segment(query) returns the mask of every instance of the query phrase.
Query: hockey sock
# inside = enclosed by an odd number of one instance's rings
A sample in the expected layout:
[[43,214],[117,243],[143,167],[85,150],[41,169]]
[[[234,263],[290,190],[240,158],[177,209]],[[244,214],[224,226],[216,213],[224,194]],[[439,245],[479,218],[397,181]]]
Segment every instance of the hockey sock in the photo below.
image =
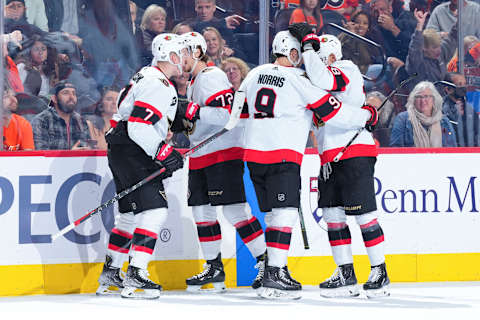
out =
[[107,254],[112,258],[111,266],[117,268],[121,268],[128,255],[129,251],[132,241],[133,235],[125,231],[115,228],[113,228],[110,235]]
[[132,258],[130,264],[141,269],[146,269],[153,253],[158,236],[158,232],[165,221],[167,217],[167,208],[158,208],[156,209],[147,210],[139,214],[140,215],[138,224],[134,232],[130,254]]
[[135,226],[135,215],[131,212],[126,213],[122,213],[116,217],[115,226],[112,230],[110,234],[109,241],[107,249],[107,253],[112,259],[111,266],[117,268],[121,268],[124,262],[128,259],[128,255],[131,244],[132,243],[133,233]]
[[351,246],[351,234],[349,228],[347,224],[343,222],[337,223],[327,223],[328,229],[328,236],[330,244],[332,250],[332,254],[335,262],[338,266],[353,263],[353,260]]
[[220,252],[221,238],[221,229],[218,221],[197,222],[197,230],[200,244],[205,260],[212,260],[216,258]]
[[251,220],[242,221],[234,225],[239,235],[254,257],[260,256],[265,252],[266,248],[265,237],[264,237],[262,228],[260,223],[256,217],[252,216]]
[[376,266],[381,264],[385,262],[384,249],[384,235],[382,230],[375,217],[375,219],[369,221],[362,224],[359,223],[362,235],[369,259],[372,266]]
[[275,208],[270,212],[268,213],[265,219],[267,222],[267,226],[265,234],[268,258],[268,265],[282,268],[287,264],[288,252],[290,245],[293,225],[298,217],[298,208]]

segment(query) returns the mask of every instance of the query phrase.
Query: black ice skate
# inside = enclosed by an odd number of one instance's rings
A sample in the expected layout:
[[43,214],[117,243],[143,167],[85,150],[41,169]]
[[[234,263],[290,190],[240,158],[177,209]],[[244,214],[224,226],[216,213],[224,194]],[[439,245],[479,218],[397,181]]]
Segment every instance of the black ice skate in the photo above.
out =
[[337,267],[332,276],[325,281],[319,284],[321,296],[326,297],[354,297],[359,296],[359,289],[357,285],[357,281],[354,270],[353,264],[346,264]]
[[[215,292],[224,292],[226,289],[224,282],[225,280],[225,274],[222,261],[221,260],[221,255],[219,254],[215,259],[211,260],[207,260],[204,265],[204,269],[202,272],[187,279],[186,280],[187,287],[187,291],[192,292],[206,291]],[[211,283],[215,289],[211,290],[201,290],[202,286]]]
[[162,289],[161,285],[155,283],[148,278],[149,274],[146,269],[142,269],[129,265],[126,276],[123,282],[124,289],[122,290],[121,295],[123,298],[146,299],[154,299],[159,298],[160,292]]
[[285,265],[283,268],[286,273],[286,277],[292,282],[300,287],[301,290],[302,287],[301,283],[296,280],[291,276],[287,266]]
[[257,258],[257,263],[254,268],[258,269],[258,271],[257,275],[252,284],[252,288],[256,290],[262,286],[265,270],[266,257],[266,253],[265,253],[258,257]]
[[112,261],[111,257],[107,255],[105,261],[102,272],[98,280],[99,286],[95,294],[100,296],[109,295],[114,295],[119,294],[121,289],[123,289],[123,279],[121,275],[121,268],[116,268],[111,266]]
[[266,299],[297,299],[301,298],[299,293],[301,289],[301,285],[297,282],[292,281],[287,273],[286,268],[282,268],[270,266],[266,266],[265,271],[262,287],[258,292],[259,296]]
[[363,288],[368,298],[373,298],[378,297],[389,296],[390,294],[388,291],[388,284],[390,283],[386,269],[385,262],[383,264],[371,267],[371,272],[367,281],[363,286]]

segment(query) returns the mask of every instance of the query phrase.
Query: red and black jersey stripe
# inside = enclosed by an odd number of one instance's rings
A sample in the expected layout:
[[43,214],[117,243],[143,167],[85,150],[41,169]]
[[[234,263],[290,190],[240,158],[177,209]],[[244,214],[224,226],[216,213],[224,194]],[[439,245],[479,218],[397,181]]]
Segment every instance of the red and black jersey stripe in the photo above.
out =
[[348,86],[349,80],[347,77],[340,69],[335,67],[330,66],[328,67],[327,67],[332,74],[334,78],[334,83],[332,89],[328,91],[332,91],[337,92],[340,91],[345,91],[347,84]]
[[351,234],[349,229],[347,225],[344,226],[346,227],[339,229],[330,229],[330,227],[328,231],[328,235],[329,241],[331,246],[348,245],[351,244]]
[[108,249],[118,252],[123,253],[128,253],[132,242],[133,235],[125,231],[120,230],[116,228],[113,228],[111,232],[109,240]]
[[137,251],[146,252],[144,253],[152,254],[158,237],[157,233],[145,229],[137,228],[136,228],[134,232],[132,243],[132,250]]
[[228,88],[230,89],[223,90],[216,93],[211,96],[206,100],[205,105],[205,106],[214,107],[227,108],[230,113],[231,107],[232,102],[233,104],[234,93],[233,88]]
[[159,111],[153,106],[147,103],[139,101],[135,101],[133,109],[129,119],[127,120],[130,122],[138,122],[147,124],[154,125],[163,117],[160,111]]
[[240,223],[236,225],[236,227],[238,233],[242,239],[244,243],[247,243],[255,239],[263,234],[263,231],[260,223],[257,218],[253,216],[250,220],[244,222],[247,222],[245,223]]
[[197,223],[197,230],[200,243],[201,242],[208,242],[212,241],[221,240],[221,229],[219,224],[217,220],[214,224],[208,223],[203,223],[201,222]]
[[309,109],[313,111],[317,117],[318,117],[324,122],[326,122],[334,116],[338,112],[342,105],[340,101],[330,94],[327,94],[315,103],[307,105],[307,109]]
[[360,225],[361,230],[363,239],[366,247],[371,247],[376,245],[384,241],[384,236],[382,228],[381,228],[376,219],[375,219],[370,222],[366,224],[362,225]]
[[287,227],[281,228],[277,228],[273,227],[271,228],[267,228],[265,232],[266,243],[267,247],[272,247],[285,250],[289,250],[289,248],[291,240],[291,228]]

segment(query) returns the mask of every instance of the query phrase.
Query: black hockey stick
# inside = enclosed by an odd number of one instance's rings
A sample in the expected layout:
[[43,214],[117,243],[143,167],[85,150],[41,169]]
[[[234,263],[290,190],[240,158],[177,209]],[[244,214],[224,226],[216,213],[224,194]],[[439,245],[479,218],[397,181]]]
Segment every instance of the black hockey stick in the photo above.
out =
[[[52,242],[61,236],[68,232],[94,215],[99,213],[125,196],[136,190],[162,174],[167,169],[161,168],[132,186],[115,195],[113,198],[94,209],[51,236]],[[245,99],[245,95],[242,91],[237,91],[234,100],[230,117],[228,122],[222,130],[209,137],[187,151],[183,156],[185,157],[192,154],[198,150],[216,139],[220,136],[234,128],[238,124]]]
[[[419,74],[415,73],[414,74],[400,83],[397,88],[396,88],[388,95],[377,109],[377,111],[380,111],[389,99],[400,89],[406,84],[415,78],[415,77]],[[335,157],[333,160],[334,162],[338,162],[343,155],[347,149],[354,141],[365,128],[366,127],[360,127],[362,128],[358,129],[356,133],[342,149]]]
[[300,203],[298,210],[300,223],[302,236],[304,245],[304,249],[307,250],[309,249],[309,245],[307,235],[306,230],[303,213],[301,204],[301,200]]

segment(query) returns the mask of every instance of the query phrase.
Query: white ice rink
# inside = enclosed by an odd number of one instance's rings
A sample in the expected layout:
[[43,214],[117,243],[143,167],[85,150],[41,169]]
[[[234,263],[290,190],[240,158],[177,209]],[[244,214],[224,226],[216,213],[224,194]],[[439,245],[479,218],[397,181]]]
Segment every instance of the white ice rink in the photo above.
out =
[[[117,297],[97,297],[93,294],[82,294],[10,297],[0,298],[0,319],[21,319],[33,316],[37,319],[94,319],[101,318],[107,320],[129,319],[136,320],[159,319],[198,319],[219,320],[242,319],[249,320],[264,319],[268,320],[285,319],[302,320],[306,319],[331,320],[344,319],[349,320],[430,319],[434,320],[443,319],[455,320],[472,319],[480,319],[480,282],[445,282],[447,283],[397,284],[390,285],[391,297],[369,300],[364,295],[357,298],[329,299],[320,297],[318,288],[313,286],[305,286],[300,300],[290,301],[275,301],[258,299],[252,289],[247,288],[229,289],[225,294],[193,294],[182,291],[165,291],[158,300],[130,300]],[[6,318],[7,313],[15,318]]]

